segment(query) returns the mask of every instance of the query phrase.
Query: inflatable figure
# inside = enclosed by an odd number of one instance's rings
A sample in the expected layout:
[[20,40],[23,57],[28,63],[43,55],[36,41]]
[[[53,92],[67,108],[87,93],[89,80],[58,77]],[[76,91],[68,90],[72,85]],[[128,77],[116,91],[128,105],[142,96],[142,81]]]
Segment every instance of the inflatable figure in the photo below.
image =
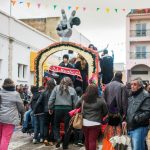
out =
[[71,38],[72,33],[72,29],[74,25],[78,25],[76,26],[80,25],[81,22],[79,18],[74,16],[76,15],[76,13],[75,9],[71,14],[70,18],[68,20],[65,12],[66,11],[62,9],[61,12],[62,16],[62,20],[61,21],[59,25],[58,23],[57,29],[56,27],[57,33],[62,39],[62,41],[69,41],[70,36]]

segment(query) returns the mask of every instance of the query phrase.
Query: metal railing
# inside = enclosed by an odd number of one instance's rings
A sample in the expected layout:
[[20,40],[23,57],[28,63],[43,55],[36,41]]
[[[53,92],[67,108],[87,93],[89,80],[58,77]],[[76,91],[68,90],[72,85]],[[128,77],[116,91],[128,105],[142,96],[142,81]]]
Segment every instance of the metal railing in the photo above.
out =
[[150,52],[130,52],[130,59],[150,59]]
[[150,37],[150,29],[148,30],[130,30],[130,37]]

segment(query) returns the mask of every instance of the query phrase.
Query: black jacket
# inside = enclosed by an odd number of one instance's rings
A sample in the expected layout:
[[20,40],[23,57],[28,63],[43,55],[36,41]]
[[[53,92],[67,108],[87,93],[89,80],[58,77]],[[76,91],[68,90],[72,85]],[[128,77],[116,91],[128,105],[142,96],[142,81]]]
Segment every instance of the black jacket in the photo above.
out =
[[80,98],[82,99],[78,101],[76,105],[76,108],[82,107],[82,102],[83,104],[83,118],[89,120],[89,121],[93,121],[97,122],[102,123],[103,116],[104,117],[107,115],[108,111],[107,106],[105,102],[104,98],[100,97],[98,98],[97,99],[95,103],[88,103],[84,101],[84,104],[83,102],[83,98]]
[[143,89],[140,89],[138,93],[139,94],[134,95],[130,97],[129,96],[128,103],[127,118],[128,130],[133,130],[140,127],[144,127],[148,126],[150,117],[150,96],[148,92]]
[[41,103],[37,106],[36,104],[41,94],[40,92],[36,92],[35,94],[34,92],[31,102],[31,109],[33,110],[33,114],[37,114],[44,113],[44,106],[43,102],[39,102]]
[[36,103],[35,108],[36,109],[42,104],[43,105],[43,109],[45,110],[43,110],[45,114],[46,113],[49,111],[48,104],[49,99],[51,94],[51,91],[47,90],[46,90],[42,93],[41,94],[39,98]]
[[109,56],[110,55],[105,55],[105,56],[101,58],[100,63],[102,78],[102,82],[103,84],[107,84],[112,80],[113,76],[113,57]]

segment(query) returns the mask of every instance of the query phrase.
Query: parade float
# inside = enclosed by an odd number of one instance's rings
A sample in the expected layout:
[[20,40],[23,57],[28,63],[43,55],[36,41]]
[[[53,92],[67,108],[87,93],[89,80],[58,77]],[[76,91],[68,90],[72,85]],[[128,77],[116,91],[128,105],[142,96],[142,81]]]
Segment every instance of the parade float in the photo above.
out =
[[[71,51],[79,54],[87,61],[88,65],[88,81],[90,80],[96,83],[97,84],[98,83],[99,67],[99,53],[96,51],[92,49],[82,46],[81,44],[69,42],[69,38],[71,37],[72,33],[72,29],[74,25],[79,25],[80,23],[80,19],[77,17],[75,17],[76,11],[73,11],[69,19],[68,20],[64,10],[61,11],[62,15],[62,19],[56,30],[57,30],[58,35],[62,38],[62,42],[60,42],[54,43],[39,51],[36,58],[35,57],[34,66],[35,66],[34,71],[35,71],[34,76],[34,80],[36,85],[39,86],[43,85],[43,75],[44,73],[43,66],[46,61],[49,57],[55,53],[66,50],[69,51]],[[52,71],[58,73],[63,73],[75,75],[79,78],[81,78],[81,76],[79,70],[75,69],[72,69],[68,70],[64,68],[61,68],[57,66],[49,66],[49,71]]]

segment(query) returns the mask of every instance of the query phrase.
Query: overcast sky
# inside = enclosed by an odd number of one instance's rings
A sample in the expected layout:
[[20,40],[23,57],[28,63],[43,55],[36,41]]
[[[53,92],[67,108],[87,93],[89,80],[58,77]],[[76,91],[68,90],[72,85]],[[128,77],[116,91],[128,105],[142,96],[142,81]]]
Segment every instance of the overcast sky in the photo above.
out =
[[[60,16],[60,9],[63,8],[67,11],[68,14],[70,14],[72,9],[76,8],[76,6],[79,6],[79,10],[77,12],[77,16],[79,16],[81,20],[81,25],[76,29],[78,30],[91,40],[91,42],[95,44],[99,49],[101,49],[105,47],[108,42],[109,46],[109,50],[114,50],[115,52],[115,62],[125,62],[125,46],[126,20],[126,16],[128,12],[132,9],[138,9],[150,7],[150,0],[17,0],[17,2],[15,6],[11,8],[12,15],[16,17],[17,18],[34,18],[45,17]],[[10,12],[10,5],[9,0],[0,0],[0,9],[8,13]],[[31,2],[30,8],[27,8],[26,3],[27,2]],[[106,12],[106,8],[110,8],[110,12],[108,13]],[[53,5],[57,5],[56,9],[54,11]],[[37,5],[39,2],[41,5],[39,9]],[[68,10],[68,6],[72,7],[70,11]],[[19,4],[19,2],[24,2],[24,4]],[[83,7],[87,8],[85,9],[87,10],[83,11]],[[118,12],[116,13],[115,9],[118,9]],[[97,8],[100,8],[100,10],[96,11]],[[125,12],[121,9],[126,9]]]

